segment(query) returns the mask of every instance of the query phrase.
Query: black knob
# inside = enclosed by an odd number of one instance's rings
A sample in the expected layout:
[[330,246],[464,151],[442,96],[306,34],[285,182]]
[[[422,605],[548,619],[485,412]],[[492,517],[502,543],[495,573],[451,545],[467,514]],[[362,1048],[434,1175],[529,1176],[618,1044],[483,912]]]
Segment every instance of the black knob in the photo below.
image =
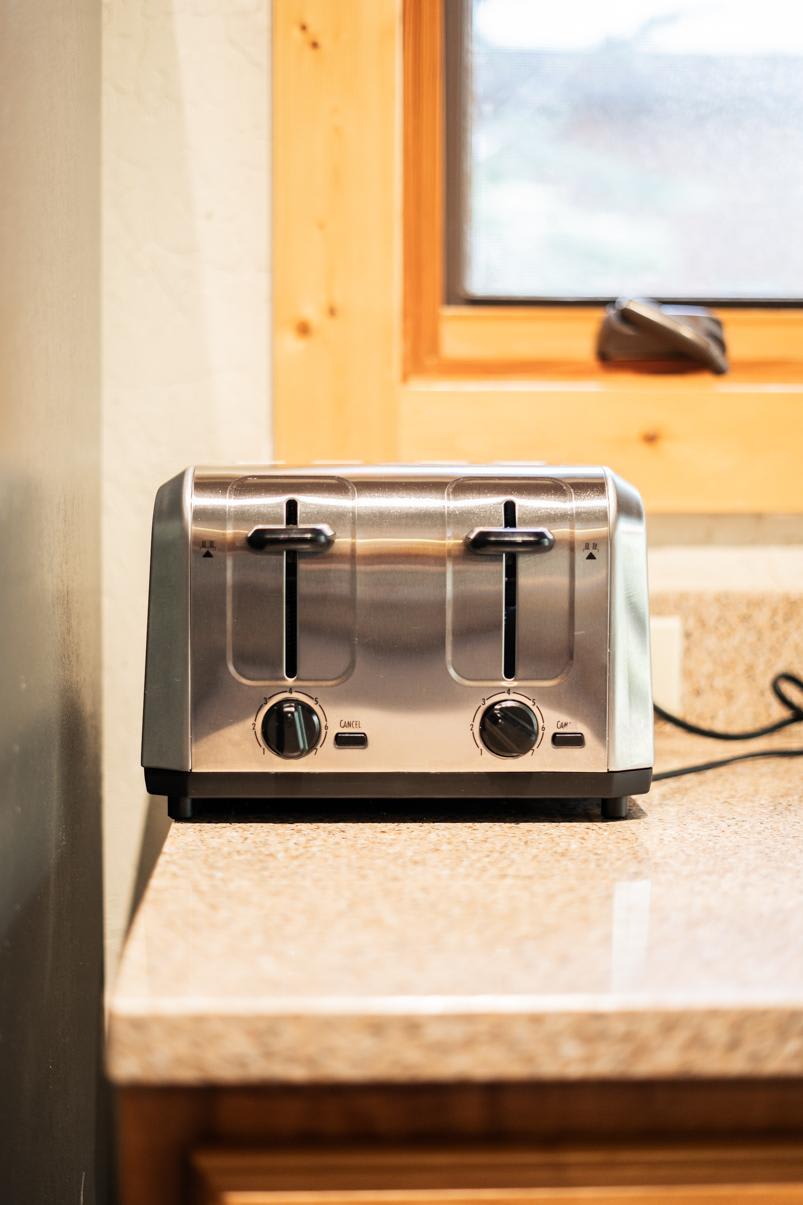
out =
[[534,713],[526,704],[514,699],[503,699],[495,702],[488,706],[483,713],[480,721],[479,730],[482,742],[489,751],[500,757],[519,757],[529,752],[534,748],[538,738],[538,722]]
[[271,751],[284,758],[293,759],[303,758],[317,746],[321,732],[321,724],[318,714],[310,705],[298,699],[285,698],[269,707],[262,720],[262,732],[266,744]]

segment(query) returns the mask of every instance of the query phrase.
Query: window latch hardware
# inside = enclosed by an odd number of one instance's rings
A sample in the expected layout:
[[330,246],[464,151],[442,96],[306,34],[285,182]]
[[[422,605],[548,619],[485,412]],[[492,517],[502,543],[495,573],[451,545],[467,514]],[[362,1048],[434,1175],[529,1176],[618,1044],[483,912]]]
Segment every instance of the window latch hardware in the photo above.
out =
[[722,324],[706,307],[698,306],[660,304],[653,300],[638,298],[620,298],[608,306],[599,334],[596,354],[601,361],[611,363],[637,362],[648,368],[670,361],[684,361],[698,364],[716,374],[726,373],[729,367]]

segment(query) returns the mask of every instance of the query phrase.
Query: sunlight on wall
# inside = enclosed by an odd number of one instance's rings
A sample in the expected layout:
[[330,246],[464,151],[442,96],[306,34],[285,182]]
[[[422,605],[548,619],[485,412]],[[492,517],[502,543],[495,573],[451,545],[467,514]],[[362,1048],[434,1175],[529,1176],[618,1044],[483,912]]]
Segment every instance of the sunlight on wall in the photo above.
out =
[[187,464],[263,460],[270,456],[268,218],[269,160],[269,0],[151,0],[147,5],[105,0],[103,44],[103,532],[105,897],[108,967],[112,974],[133,899],[166,830],[164,799],[148,804],[139,763],[150,522],[156,487]]

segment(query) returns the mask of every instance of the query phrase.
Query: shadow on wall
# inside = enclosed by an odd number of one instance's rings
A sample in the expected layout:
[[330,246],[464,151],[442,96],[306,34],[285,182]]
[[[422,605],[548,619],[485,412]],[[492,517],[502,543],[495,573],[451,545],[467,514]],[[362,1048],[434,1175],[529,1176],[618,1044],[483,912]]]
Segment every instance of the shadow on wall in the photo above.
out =
[[[4,634],[4,688],[0,695],[0,915],[2,938],[0,949],[0,1135],[14,1146],[0,1161],[0,1199],[18,1204],[51,1200],[102,1201],[108,1157],[108,1095],[103,1076],[103,957],[99,718],[100,707],[97,474],[93,482],[83,449],[78,454],[79,464],[41,459],[41,474],[22,479],[9,463],[6,443],[0,504],[0,542],[5,551],[0,627]],[[11,441],[19,457],[25,457],[24,438]]]
[[92,1205],[107,1200],[108,1099],[102,1073],[103,993],[101,805],[100,784],[100,579],[99,240],[100,9],[92,0],[63,5],[47,1],[33,5],[0,5],[0,68],[4,109],[0,129],[0,315],[0,501],[2,685],[0,698],[0,1201],[21,1205],[68,1201]]
[[138,908],[172,823],[167,814],[167,803],[164,797],[147,796],[138,860],[137,860],[127,927],[131,924]]

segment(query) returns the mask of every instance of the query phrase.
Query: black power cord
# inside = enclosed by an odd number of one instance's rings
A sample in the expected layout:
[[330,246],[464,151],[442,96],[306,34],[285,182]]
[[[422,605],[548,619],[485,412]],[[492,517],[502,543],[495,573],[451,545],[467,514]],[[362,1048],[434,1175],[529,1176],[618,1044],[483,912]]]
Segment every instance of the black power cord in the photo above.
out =
[[[789,713],[779,720],[756,729],[742,732],[724,732],[694,724],[675,715],[654,703],[654,712],[657,717],[687,733],[711,739],[727,741],[739,741],[750,740],[775,733],[796,724],[803,723],[803,707],[790,698],[784,687],[791,687],[803,697],[803,679],[790,672],[782,672],[775,675],[770,685],[775,696]],[[803,747],[759,750],[654,774],[653,781],[660,781],[706,771],[737,762],[767,758],[786,758],[803,756]]]

